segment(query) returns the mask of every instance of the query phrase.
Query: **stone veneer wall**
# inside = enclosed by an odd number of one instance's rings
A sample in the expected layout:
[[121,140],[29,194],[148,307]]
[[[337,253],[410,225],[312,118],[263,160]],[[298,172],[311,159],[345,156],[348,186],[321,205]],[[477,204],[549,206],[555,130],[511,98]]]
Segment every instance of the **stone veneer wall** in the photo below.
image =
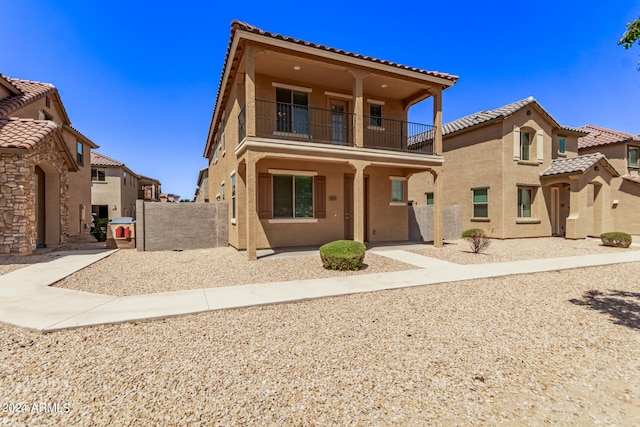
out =
[[[46,162],[55,169],[59,176],[60,224],[60,243],[65,243],[69,233],[69,209],[68,168],[64,159],[57,149],[52,149],[53,141],[50,141],[25,154],[0,154],[0,254],[16,253],[23,254],[30,254],[36,247],[37,230],[36,209],[36,195],[37,176],[35,172],[35,166]],[[52,208],[46,205],[45,211]]]

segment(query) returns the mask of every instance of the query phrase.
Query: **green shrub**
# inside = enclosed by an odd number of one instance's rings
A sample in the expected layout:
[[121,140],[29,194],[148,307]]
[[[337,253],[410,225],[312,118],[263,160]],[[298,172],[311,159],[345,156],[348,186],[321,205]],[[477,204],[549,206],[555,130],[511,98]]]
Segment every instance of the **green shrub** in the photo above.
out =
[[320,247],[320,256],[323,263],[323,267],[327,269],[343,271],[350,270],[358,270],[362,267],[366,250],[365,244],[349,240],[339,240],[328,243]]
[[482,252],[487,249],[490,245],[490,241],[482,229],[475,228],[463,231],[462,237],[468,241],[470,246],[473,253],[478,253]]
[[602,233],[600,237],[602,241],[603,245],[608,246],[624,248],[628,248],[632,242],[632,238],[629,234],[622,232],[610,232],[606,233]]
[[92,228],[91,233],[96,239],[96,240],[101,242],[106,241],[107,235],[107,227],[109,220],[108,218],[99,218],[94,220],[94,223]]

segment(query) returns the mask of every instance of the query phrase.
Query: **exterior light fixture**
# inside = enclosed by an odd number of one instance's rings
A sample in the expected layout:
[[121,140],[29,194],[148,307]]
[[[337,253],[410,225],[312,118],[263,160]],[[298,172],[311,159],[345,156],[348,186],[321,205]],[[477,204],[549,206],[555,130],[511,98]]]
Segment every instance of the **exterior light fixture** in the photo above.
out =
[[301,67],[297,65],[292,68],[297,71],[301,69]]
[[381,87],[383,88],[387,88],[388,86],[388,84],[384,83],[386,84],[382,84]]

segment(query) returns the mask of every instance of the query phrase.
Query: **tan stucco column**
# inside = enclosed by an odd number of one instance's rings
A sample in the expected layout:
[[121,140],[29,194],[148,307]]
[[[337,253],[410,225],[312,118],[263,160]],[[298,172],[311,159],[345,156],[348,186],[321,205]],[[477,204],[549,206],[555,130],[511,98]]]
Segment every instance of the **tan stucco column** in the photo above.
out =
[[256,169],[256,161],[255,156],[250,152],[245,153],[246,171],[246,242],[247,260],[257,260],[257,233],[256,229],[258,221],[256,195],[257,188]]
[[253,46],[247,46],[245,54],[245,114],[246,122],[245,124],[247,137],[256,135],[256,110],[255,95],[256,91],[255,76],[255,56],[258,49]]
[[[434,173],[434,247],[443,247],[443,215],[442,194],[444,190],[442,171],[442,167],[438,167]],[[432,90],[433,100],[433,115],[434,137],[434,154],[443,156],[442,127],[442,88],[435,88]]]
[[364,106],[363,83],[364,78],[369,74],[359,70],[349,70],[354,77],[354,85],[353,89],[354,103],[354,145],[357,147],[364,147]]
[[365,237],[365,232],[364,227],[365,223],[364,212],[365,214],[364,203],[364,170],[366,163],[358,162],[354,164],[355,168],[354,181],[354,241],[360,242],[364,243]]
[[581,201],[582,197],[580,189],[580,176],[570,176],[570,213],[566,220],[566,228],[565,237],[569,239],[581,239],[586,237],[586,233],[582,230],[580,214],[581,208]]

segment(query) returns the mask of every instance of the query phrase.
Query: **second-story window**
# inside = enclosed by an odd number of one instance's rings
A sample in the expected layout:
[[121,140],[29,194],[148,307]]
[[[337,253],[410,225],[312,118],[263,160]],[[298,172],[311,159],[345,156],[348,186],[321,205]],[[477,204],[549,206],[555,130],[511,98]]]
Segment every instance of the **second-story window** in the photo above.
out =
[[524,161],[530,161],[530,148],[531,136],[529,132],[522,131],[520,134],[520,159]]
[[369,110],[370,121],[369,125],[371,126],[382,127],[382,105],[378,104],[368,104],[370,105]]
[[558,144],[558,153],[561,154],[565,154],[566,150],[566,138],[564,137],[559,137]]
[[127,184],[127,175],[126,171],[124,172],[123,173],[123,182],[126,187]]
[[83,165],[83,144],[79,141],[77,141],[77,162],[79,165]]
[[639,160],[639,154],[640,148],[638,147],[630,147],[632,146],[628,147],[628,167],[631,168],[636,168],[640,167]]
[[102,169],[92,168],[91,172],[92,176],[92,181],[101,182],[105,182],[106,180],[106,174],[104,169]]
[[309,134],[309,118],[308,93],[294,90],[276,87],[276,97],[277,131],[282,132],[287,132],[305,134]]

